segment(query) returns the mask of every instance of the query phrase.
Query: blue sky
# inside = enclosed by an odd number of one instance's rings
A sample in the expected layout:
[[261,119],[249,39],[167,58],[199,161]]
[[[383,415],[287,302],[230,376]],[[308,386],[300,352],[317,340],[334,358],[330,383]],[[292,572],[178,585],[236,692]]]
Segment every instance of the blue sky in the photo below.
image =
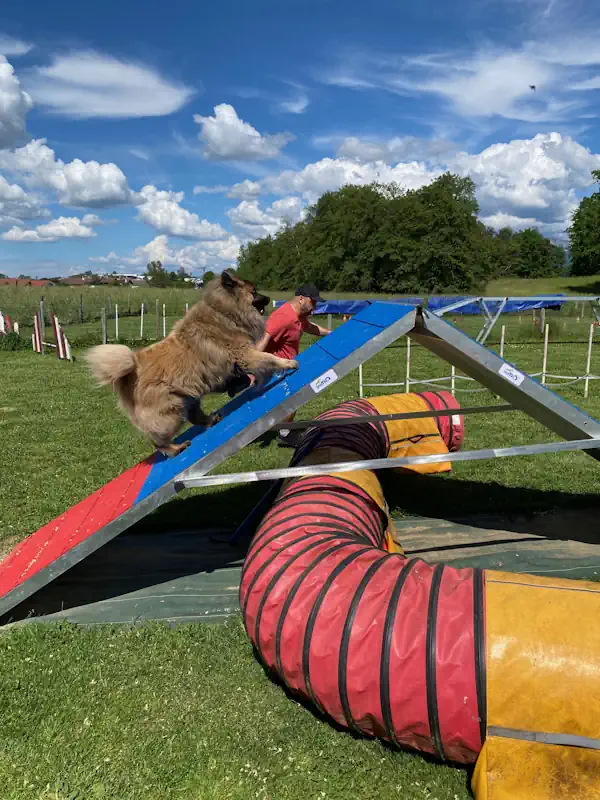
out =
[[229,1],[209,6],[179,0],[125,4],[110,0],[94,6],[63,0],[59,5],[32,0],[25,5],[12,3],[0,16],[0,272],[44,276],[87,270],[141,272],[152,257],[197,275],[233,264],[243,243],[276,231],[287,220],[295,223],[320,194],[349,182],[394,181],[416,189],[448,169],[475,179],[482,219],[494,228],[535,226],[560,243],[579,198],[593,190],[591,171],[600,168],[600,8],[591,3],[560,0],[482,0],[417,3],[345,0]]

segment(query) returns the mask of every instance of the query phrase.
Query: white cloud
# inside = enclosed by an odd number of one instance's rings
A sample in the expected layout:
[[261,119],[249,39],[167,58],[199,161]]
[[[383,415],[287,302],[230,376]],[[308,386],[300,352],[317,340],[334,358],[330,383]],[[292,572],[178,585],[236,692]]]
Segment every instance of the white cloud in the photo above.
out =
[[73,118],[113,118],[117,119],[164,116],[174,113],[184,106],[196,92],[189,87],[166,79],[151,67],[129,61],[120,60],[108,55],[92,51],[73,51],[67,54],[55,56],[50,66],[34,68],[24,79],[25,85],[36,103],[53,114]]
[[90,227],[96,226],[103,225],[104,221],[100,217],[95,214],[85,214],[81,221],[83,225],[92,226]]
[[294,114],[302,114],[310,104],[309,96],[303,89],[298,88],[296,92],[290,97],[279,102],[278,106],[281,111]]
[[37,139],[12,152],[0,152],[0,167],[12,172],[26,175],[26,183],[31,186],[45,187],[55,191],[58,202],[62,205],[90,208],[103,208],[136,202],[136,196],[128,186],[126,177],[117,165],[113,163],[100,164],[95,161],[84,162],[79,159],[75,159],[67,164],[56,158],[53,150],[46,145],[44,139]]
[[0,33],[0,54],[7,56],[16,56],[25,55],[33,49],[34,45],[19,39],[14,38]]
[[[576,31],[570,26],[559,34],[555,32],[543,38],[536,25],[536,35],[511,48],[490,43],[478,50],[431,53],[409,56],[361,51],[343,54],[331,68],[316,76],[326,84],[361,91],[378,89],[404,96],[436,96],[456,118],[478,125],[499,118],[534,123],[570,123],[585,116],[593,100],[584,96],[581,91],[598,88],[600,57],[599,31]],[[433,127],[439,118],[439,112],[428,115]]]
[[179,193],[161,190],[151,185],[145,185],[140,192],[141,202],[139,209],[138,219],[153,227],[161,233],[184,238],[213,240],[225,238],[228,233],[218,224],[210,223],[206,220],[200,220],[197,214],[190,212],[178,205],[184,198],[184,192]]
[[397,182],[409,189],[419,188],[438,176],[439,172],[430,170],[423,163],[417,162],[398,163],[393,167],[382,161],[362,163],[346,158],[327,158],[307,165],[300,171],[286,170],[277,175],[269,176],[262,181],[263,188],[270,193],[281,195],[300,194],[308,203],[314,203],[324,192],[336,190],[347,184],[365,185],[375,181],[386,183]]
[[17,224],[22,220],[26,220],[35,219],[50,214],[46,209],[42,209],[40,199],[36,194],[29,194],[19,185],[9,183],[4,177],[0,175],[0,225],[12,225]]
[[234,208],[227,212],[232,224],[234,231],[244,238],[255,239],[274,234],[286,223],[293,225],[302,219],[304,215],[305,206],[299,197],[287,197],[276,201],[263,211],[256,200],[243,200]]
[[129,265],[144,266],[150,261],[159,259],[164,266],[173,267],[183,267],[191,272],[204,269],[219,271],[235,264],[239,253],[240,241],[236,236],[230,235],[226,240],[199,242],[183,247],[175,248],[170,245],[168,236],[161,234],[145,245],[135,248],[131,256],[120,257],[112,251],[108,256],[102,257],[90,258],[91,261],[102,263],[120,263],[124,266]]
[[541,227],[564,230],[568,225],[570,214],[578,203],[577,194],[592,185],[591,170],[600,169],[600,155],[595,155],[570,137],[552,133],[538,135],[532,138],[495,144],[474,155],[460,154],[448,165],[455,171],[472,177],[476,184],[481,213],[484,218],[500,214],[507,214],[529,219],[535,219]]
[[145,151],[139,148],[130,148],[129,153],[135,157],[141,160],[150,161],[150,155]]
[[[343,139],[339,144],[336,155],[341,158],[348,158],[366,162],[383,161],[389,164],[396,162],[416,159],[438,161],[457,151],[457,146],[444,139],[424,139],[410,136],[402,137],[394,137],[388,140],[376,139],[363,139],[351,136]],[[326,143],[325,139],[321,138],[321,143]]]
[[203,154],[206,159],[213,160],[265,160],[278,158],[284,146],[294,138],[291,134],[283,133],[271,135],[262,135],[248,123],[240,119],[235,110],[231,105],[223,103],[214,107],[215,116],[208,116],[194,115],[194,120],[201,128],[198,138],[205,144]]
[[3,55],[0,55],[0,150],[20,146],[30,138],[26,131],[26,117],[32,106],[32,100],[28,93],[23,91],[12,66]]
[[229,198],[247,200],[253,199],[259,195],[261,191],[261,186],[259,182],[246,179],[241,182],[234,184],[228,192],[226,196]]
[[193,187],[193,195],[202,194],[221,194],[227,192],[229,187],[225,185],[206,186],[202,185],[198,185]]
[[3,240],[17,242],[54,242],[60,239],[79,238],[90,238],[97,235],[91,227],[84,225],[80,219],[75,217],[66,218],[61,216],[45,224],[39,225],[34,229],[25,229],[15,226],[2,235]]

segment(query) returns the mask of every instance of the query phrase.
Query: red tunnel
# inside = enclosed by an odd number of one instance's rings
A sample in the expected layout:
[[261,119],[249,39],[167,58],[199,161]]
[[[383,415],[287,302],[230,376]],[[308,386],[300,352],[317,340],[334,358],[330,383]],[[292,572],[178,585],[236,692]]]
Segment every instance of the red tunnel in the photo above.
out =
[[[337,723],[362,734],[379,737],[404,748],[412,748],[456,763],[474,763],[485,739],[484,608],[483,571],[475,569],[456,569],[440,564],[435,566],[385,550],[386,515],[368,493],[345,478],[333,475],[301,478],[290,483],[267,513],[253,539],[242,572],[240,604],[246,629],[265,667],[277,676],[290,690],[307,699]],[[308,430],[292,462],[296,463],[311,449],[341,443],[360,458],[386,458],[390,445],[384,423],[376,423]],[[342,404],[318,418],[327,419],[378,413],[365,399]],[[458,447],[451,425],[438,426],[447,446]]]

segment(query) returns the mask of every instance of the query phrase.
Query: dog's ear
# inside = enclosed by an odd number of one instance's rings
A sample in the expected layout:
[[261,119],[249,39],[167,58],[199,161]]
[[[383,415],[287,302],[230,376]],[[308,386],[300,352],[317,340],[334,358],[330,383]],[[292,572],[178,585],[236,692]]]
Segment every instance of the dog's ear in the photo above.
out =
[[235,287],[236,283],[234,278],[226,271],[221,272],[221,282],[224,288],[231,290]]

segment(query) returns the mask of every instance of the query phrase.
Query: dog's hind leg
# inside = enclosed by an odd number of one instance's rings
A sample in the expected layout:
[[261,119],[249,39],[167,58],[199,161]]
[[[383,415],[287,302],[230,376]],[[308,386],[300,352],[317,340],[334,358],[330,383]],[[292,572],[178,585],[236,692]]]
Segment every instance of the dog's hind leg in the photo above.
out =
[[177,443],[173,441],[183,422],[181,409],[170,404],[163,407],[138,409],[137,416],[138,427],[146,434],[159,451],[169,456],[175,456],[188,447],[190,442]]

